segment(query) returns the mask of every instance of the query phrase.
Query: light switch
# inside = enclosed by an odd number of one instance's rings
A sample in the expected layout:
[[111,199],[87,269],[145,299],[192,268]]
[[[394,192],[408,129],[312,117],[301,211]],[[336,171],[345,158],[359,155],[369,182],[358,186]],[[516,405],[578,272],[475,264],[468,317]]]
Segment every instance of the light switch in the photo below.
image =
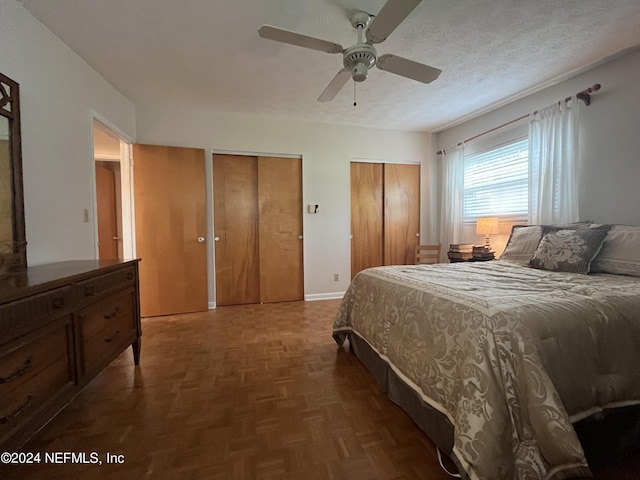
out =
[[312,204],[308,205],[308,213],[312,214],[319,213],[320,211],[320,209],[319,204]]

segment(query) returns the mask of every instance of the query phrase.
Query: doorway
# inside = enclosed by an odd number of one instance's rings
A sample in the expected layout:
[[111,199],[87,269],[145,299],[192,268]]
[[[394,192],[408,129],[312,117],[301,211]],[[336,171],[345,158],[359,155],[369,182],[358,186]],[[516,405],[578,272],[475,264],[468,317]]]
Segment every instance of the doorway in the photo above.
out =
[[94,209],[96,246],[95,247],[95,257],[101,260],[114,259],[121,260],[135,257],[134,241],[132,224],[133,216],[131,197],[132,190],[130,172],[130,143],[104,124],[94,118],[92,123],[95,197]]

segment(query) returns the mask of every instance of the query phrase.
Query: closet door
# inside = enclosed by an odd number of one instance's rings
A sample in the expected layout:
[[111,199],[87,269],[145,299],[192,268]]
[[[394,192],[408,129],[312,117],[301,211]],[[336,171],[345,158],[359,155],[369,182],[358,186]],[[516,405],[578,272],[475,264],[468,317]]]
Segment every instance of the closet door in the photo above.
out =
[[216,279],[216,305],[244,304],[303,300],[302,205],[302,166],[300,158],[285,158],[214,154],[213,161],[214,191],[214,216]]
[[398,265],[413,264],[415,260],[415,249],[418,244],[419,238],[420,166],[416,164],[384,164],[384,265]]
[[255,303],[260,303],[260,269],[258,243],[258,171],[256,158],[251,156],[227,155],[213,154],[214,211],[215,267],[216,281],[216,305],[226,305]]
[[351,274],[352,278],[360,271],[367,268],[383,265],[383,164],[377,163],[369,163],[351,162]]
[[139,265],[141,316],[150,316],[202,311],[208,310],[206,231],[204,150],[150,145],[133,145],[136,246],[136,255],[142,259]]
[[351,230],[352,234],[351,265],[352,279],[360,270],[381,265],[410,264],[414,262],[415,248],[419,241],[420,166],[416,164],[390,164],[351,162]]
[[258,171],[259,233],[260,281],[260,302],[273,302],[303,300],[303,251],[302,228],[302,161],[298,158],[257,157]]

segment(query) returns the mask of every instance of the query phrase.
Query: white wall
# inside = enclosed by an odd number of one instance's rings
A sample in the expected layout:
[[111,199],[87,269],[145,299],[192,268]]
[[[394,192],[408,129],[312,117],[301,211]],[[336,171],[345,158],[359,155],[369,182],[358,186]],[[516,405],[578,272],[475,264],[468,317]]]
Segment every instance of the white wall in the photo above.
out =
[[[436,141],[439,149],[447,147],[523,115],[546,106],[597,83],[602,84],[602,89],[592,96],[592,105],[581,109],[579,185],[579,210],[581,219],[605,223],[620,223],[640,225],[640,50],[636,49],[601,64],[590,70],[558,84],[438,134]],[[462,241],[475,242],[480,241],[472,229],[468,229],[467,237]],[[493,241],[498,247],[503,246],[507,236],[506,232]]]
[[[130,137],[135,138],[135,107],[103,78],[14,0],[0,0],[0,71],[20,84],[26,233],[28,244],[27,257],[30,265],[59,261],[75,258],[94,258],[95,247],[93,214],[91,120],[91,108]],[[90,222],[84,223],[83,208],[89,209]]]
[[[215,113],[204,109],[137,105],[137,141],[141,143],[183,146],[238,152],[303,155],[303,204],[320,204],[320,214],[304,214],[304,242],[305,298],[320,298],[333,293],[345,291],[350,279],[350,160],[355,158],[381,160],[388,162],[422,162],[422,237],[435,239],[435,232],[429,215],[431,190],[427,185],[427,179],[435,178],[431,154],[432,150],[431,135],[423,133],[380,130],[273,119],[250,116]],[[334,273],[339,273],[340,282],[333,282]]]

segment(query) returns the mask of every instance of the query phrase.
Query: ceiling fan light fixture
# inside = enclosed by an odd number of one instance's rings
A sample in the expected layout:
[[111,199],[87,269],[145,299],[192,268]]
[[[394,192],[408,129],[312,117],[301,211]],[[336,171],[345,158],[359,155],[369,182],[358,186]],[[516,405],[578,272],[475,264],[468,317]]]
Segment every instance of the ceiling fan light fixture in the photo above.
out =
[[357,63],[353,68],[352,75],[353,80],[357,82],[361,82],[363,81],[367,78],[368,72],[368,68],[365,64],[361,63]]

